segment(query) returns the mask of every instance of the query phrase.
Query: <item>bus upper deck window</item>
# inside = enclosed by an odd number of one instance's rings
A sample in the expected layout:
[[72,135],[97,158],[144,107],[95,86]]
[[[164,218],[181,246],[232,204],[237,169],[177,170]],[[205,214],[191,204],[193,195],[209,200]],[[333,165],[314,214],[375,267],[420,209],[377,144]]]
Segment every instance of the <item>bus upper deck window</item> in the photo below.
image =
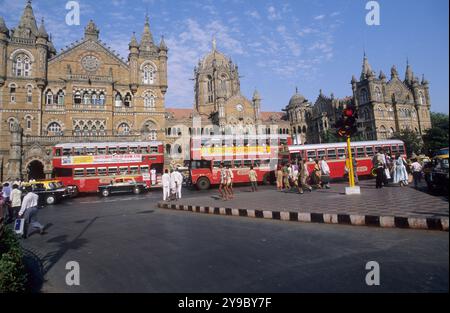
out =
[[365,157],[364,147],[363,149],[363,147],[359,147],[356,149],[357,153],[357,157],[360,158]]
[[108,154],[113,155],[111,154],[116,154],[117,152],[117,148],[115,147],[108,147]]
[[140,169],[141,173],[149,173],[149,166],[145,166],[147,165],[143,166],[140,166]]
[[128,151],[128,147],[127,147],[121,146],[123,147],[119,147],[119,153],[122,154],[126,154]]
[[366,153],[368,156],[372,156],[374,155],[373,148],[374,147],[371,147],[367,146],[366,149]]
[[108,175],[116,175],[117,173],[117,167],[109,167],[108,170]]
[[316,158],[316,154],[315,150],[309,150],[308,152],[307,150],[307,155],[308,161],[311,161],[315,159]]
[[95,148],[88,148],[86,149],[87,155],[94,155],[96,153]]
[[317,151],[318,155],[319,160],[320,159],[325,156],[325,150],[319,150]]
[[55,151],[55,156],[61,156],[61,148],[56,148]]
[[84,153],[84,149],[82,148],[75,148],[74,150],[74,154],[77,155],[83,155]]
[[140,147],[140,153],[143,154],[147,154],[148,153],[147,148],[148,147],[142,146],[144,147]]
[[97,148],[97,154],[101,155],[105,155],[106,153],[106,148]]
[[158,146],[151,146],[150,149],[150,153],[158,153]]
[[75,170],[74,168],[74,175],[75,177],[79,177],[84,176],[84,169],[80,168],[76,168]]
[[129,150],[130,153],[136,154],[138,151],[138,147],[130,147]]
[[66,149],[63,149],[63,154],[64,156],[68,156],[72,155],[72,149],[68,148],[64,148]]
[[339,148],[341,149],[337,149],[337,154],[339,159],[345,159],[346,157],[345,149],[343,148]]

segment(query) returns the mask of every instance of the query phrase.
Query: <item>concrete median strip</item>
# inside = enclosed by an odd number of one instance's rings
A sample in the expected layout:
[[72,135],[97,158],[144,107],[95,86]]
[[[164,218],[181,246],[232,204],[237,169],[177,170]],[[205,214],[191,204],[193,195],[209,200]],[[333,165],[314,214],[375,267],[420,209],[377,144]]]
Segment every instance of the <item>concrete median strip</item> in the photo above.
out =
[[415,229],[432,230],[449,231],[449,218],[430,218],[412,217],[390,216],[359,215],[347,214],[311,213],[282,210],[278,211],[245,209],[201,206],[197,206],[178,204],[176,205],[164,202],[158,202],[158,208],[188,211],[210,214],[235,216],[238,217],[249,217],[265,219],[270,219],[286,221],[320,223],[363,226],[369,226],[387,228],[398,228]]

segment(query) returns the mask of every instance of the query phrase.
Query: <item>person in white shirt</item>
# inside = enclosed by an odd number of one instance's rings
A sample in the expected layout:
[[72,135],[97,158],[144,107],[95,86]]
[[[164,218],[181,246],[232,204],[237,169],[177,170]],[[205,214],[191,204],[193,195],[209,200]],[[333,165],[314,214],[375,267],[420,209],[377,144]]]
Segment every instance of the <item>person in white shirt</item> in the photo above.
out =
[[11,204],[10,221],[11,221],[16,218],[16,217],[20,210],[21,209],[22,199],[21,200],[22,193],[18,187],[20,187],[16,184],[13,184],[13,188],[11,192]]
[[176,199],[177,187],[177,176],[174,170],[171,170],[170,173],[170,196],[171,200]]
[[40,229],[40,234],[44,234],[44,226],[37,221],[37,217],[38,207],[39,196],[31,191],[29,191],[25,196],[22,202],[21,208],[19,212],[19,218],[24,218],[25,224],[23,238],[27,238],[31,233],[31,229],[36,228]]
[[330,169],[325,159],[325,157],[322,157],[320,164],[321,172],[322,170],[321,181],[323,186],[327,189],[331,188],[330,187]]
[[419,184],[421,180],[422,171],[422,167],[418,161],[417,160],[417,159],[412,160],[414,161],[410,166],[413,177],[414,185],[414,186],[417,190]]
[[179,172],[178,167],[174,172],[176,187],[176,199],[181,199],[182,186],[183,180],[183,175]]
[[152,186],[156,185],[157,176],[156,175],[156,169],[154,168],[153,167],[150,171],[151,180],[151,184]]
[[162,176],[163,194],[163,201],[166,201],[169,197],[170,199],[170,177],[168,169],[167,168]]

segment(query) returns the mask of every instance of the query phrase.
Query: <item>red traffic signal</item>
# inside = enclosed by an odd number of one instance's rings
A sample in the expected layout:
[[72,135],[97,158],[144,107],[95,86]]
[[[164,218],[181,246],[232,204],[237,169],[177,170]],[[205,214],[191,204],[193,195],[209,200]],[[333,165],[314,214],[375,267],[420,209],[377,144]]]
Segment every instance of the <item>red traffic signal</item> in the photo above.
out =
[[352,106],[348,106],[350,107],[345,108],[342,113],[342,117],[336,124],[337,130],[337,134],[342,137],[347,137],[351,136],[357,132],[356,120],[357,118],[357,113],[356,109]]
[[353,108],[348,108],[344,109],[343,113],[344,117],[353,117],[355,110],[354,112]]

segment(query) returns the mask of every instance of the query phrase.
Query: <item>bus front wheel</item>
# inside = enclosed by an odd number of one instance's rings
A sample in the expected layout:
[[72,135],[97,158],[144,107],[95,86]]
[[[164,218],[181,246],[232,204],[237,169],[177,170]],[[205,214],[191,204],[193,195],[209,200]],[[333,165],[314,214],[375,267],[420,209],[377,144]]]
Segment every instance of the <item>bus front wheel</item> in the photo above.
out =
[[209,179],[205,177],[200,177],[202,178],[199,178],[196,185],[199,190],[206,190],[210,188],[210,183]]

